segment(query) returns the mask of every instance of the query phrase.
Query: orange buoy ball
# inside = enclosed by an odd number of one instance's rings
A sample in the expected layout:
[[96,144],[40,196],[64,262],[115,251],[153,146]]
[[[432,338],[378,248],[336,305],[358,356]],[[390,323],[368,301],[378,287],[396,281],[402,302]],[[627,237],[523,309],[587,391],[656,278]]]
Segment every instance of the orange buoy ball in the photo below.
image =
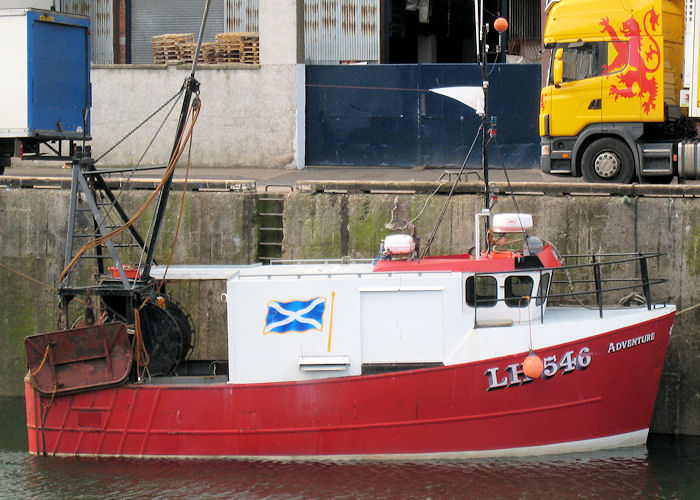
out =
[[526,376],[534,379],[538,378],[542,375],[543,371],[543,361],[532,349],[523,362],[523,372]]
[[508,28],[508,22],[505,18],[501,17],[499,17],[494,20],[493,26],[494,25],[495,30],[501,33],[507,30]]

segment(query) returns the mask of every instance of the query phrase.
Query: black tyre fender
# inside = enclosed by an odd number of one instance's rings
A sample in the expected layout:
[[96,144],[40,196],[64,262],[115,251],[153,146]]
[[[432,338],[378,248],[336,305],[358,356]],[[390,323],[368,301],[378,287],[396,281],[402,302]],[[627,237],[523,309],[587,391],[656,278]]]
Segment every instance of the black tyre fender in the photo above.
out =
[[618,139],[607,137],[594,140],[583,152],[581,163],[581,173],[586,181],[596,183],[618,183],[627,184],[631,182],[635,175],[634,158],[631,151],[625,143]]

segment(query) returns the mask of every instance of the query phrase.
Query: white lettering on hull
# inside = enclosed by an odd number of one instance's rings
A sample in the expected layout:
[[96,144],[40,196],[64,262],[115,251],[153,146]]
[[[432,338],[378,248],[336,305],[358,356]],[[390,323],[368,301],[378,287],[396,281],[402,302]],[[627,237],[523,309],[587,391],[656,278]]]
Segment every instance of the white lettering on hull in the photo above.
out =
[[620,351],[626,349],[638,346],[642,344],[654,341],[655,337],[655,332],[651,332],[651,333],[643,335],[620,342],[615,343],[611,342],[609,345],[607,353],[612,353]]
[[[541,378],[545,380],[551,378],[558,372],[565,374],[578,370],[583,370],[588,367],[591,362],[591,355],[589,347],[582,347],[577,354],[573,351],[568,351],[559,356],[559,362],[557,362],[557,355],[548,356],[543,359],[543,372]],[[515,363],[505,367],[503,375],[499,375],[500,368],[496,367],[487,369],[484,374],[488,380],[488,386],[487,391],[521,385],[535,380],[523,374],[523,370],[522,363]]]

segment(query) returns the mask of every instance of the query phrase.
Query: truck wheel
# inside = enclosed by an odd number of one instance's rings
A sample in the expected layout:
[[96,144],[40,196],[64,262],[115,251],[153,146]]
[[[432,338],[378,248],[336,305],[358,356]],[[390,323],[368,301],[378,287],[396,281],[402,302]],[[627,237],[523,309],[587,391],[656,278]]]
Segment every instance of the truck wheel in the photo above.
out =
[[620,140],[612,138],[601,138],[592,142],[583,153],[581,166],[582,174],[586,181],[597,183],[619,183],[626,184],[630,182],[634,175],[634,162],[632,154],[628,147]]

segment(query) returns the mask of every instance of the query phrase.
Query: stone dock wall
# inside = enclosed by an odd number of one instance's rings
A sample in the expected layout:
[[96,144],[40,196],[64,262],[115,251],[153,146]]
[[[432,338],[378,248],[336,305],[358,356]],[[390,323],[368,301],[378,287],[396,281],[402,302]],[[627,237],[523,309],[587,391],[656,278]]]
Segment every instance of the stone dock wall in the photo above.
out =
[[[560,254],[580,254],[594,252],[661,252],[665,255],[650,267],[650,274],[667,278],[668,282],[655,289],[654,300],[667,300],[677,304],[678,314],[664,370],[652,427],[655,432],[700,435],[700,375],[697,368],[700,351],[700,307],[692,308],[700,302],[700,205],[696,194],[682,192],[646,195],[594,192],[574,196],[561,187],[555,195],[516,186],[521,193],[517,199],[518,210],[532,214],[536,226],[531,233],[553,244]],[[23,337],[56,329],[58,313],[55,289],[62,269],[70,191],[64,186],[48,189],[24,189],[10,185],[0,188],[0,396],[22,396],[22,380],[26,371]],[[355,257],[374,257],[385,234],[413,219],[424,246],[445,206],[446,195],[427,185],[417,192],[411,187],[384,192],[359,191],[298,184],[294,192],[284,194],[282,254],[284,258],[301,259]],[[187,193],[173,264],[248,264],[258,260],[259,195],[254,192],[209,191],[203,190]],[[224,282],[198,282],[174,285],[169,289],[191,314],[198,329],[193,359],[226,359],[225,304],[221,302]],[[431,254],[464,253],[473,245],[473,214],[480,210],[483,202],[479,193],[458,191],[447,206],[431,247]],[[176,228],[181,193],[173,194],[156,256],[166,262]],[[133,211],[150,192],[146,189],[123,192],[122,202]],[[514,212],[516,203],[509,196],[501,195],[493,211]]]

